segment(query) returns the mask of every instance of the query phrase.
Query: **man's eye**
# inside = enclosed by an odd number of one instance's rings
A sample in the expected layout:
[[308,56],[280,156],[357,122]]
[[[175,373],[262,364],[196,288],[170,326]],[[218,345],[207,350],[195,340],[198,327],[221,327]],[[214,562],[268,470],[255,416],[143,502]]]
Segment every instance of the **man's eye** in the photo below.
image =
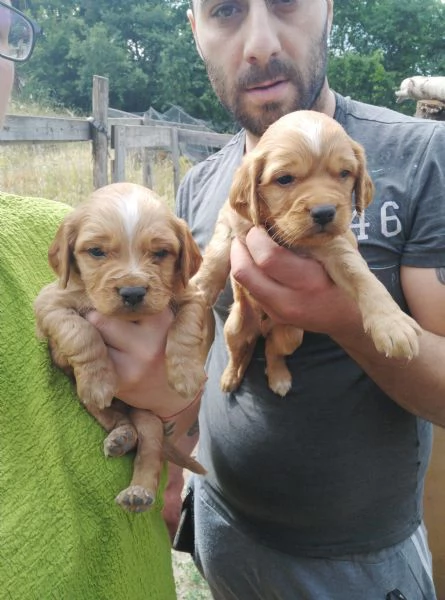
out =
[[240,9],[236,5],[232,4],[226,4],[218,6],[212,11],[211,16],[215,18],[222,19],[228,19],[232,17],[236,14],[240,12]]
[[288,175],[283,175],[277,178],[276,181],[279,185],[285,186],[290,184],[294,182],[295,178],[291,175],[286,174]]
[[89,255],[95,258],[99,258],[107,256],[106,255],[106,253],[98,247],[92,247],[94,248],[89,248],[87,251]]
[[166,257],[169,253],[168,250],[164,249],[162,249],[157,251],[156,251],[153,253],[156,258],[162,259]]

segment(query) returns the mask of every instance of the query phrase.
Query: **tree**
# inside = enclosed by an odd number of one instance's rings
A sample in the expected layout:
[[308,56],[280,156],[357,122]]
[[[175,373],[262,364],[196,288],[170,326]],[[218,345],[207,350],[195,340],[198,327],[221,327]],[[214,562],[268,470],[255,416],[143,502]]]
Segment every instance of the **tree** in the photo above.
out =
[[[202,62],[197,53],[186,17],[189,0],[135,0],[131,2],[115,0],[27,0],[28,12],[43,26],[44,34],[38,41],[32,63],[20,68],[19,72],[25,82],[25,93],[90,112],[92,74],[109,76],[112,107],[137,112],[146,111],[151,105],[161,111],[176,103],[194,116],[210,122],[220,130],[231,129],[232,120],[213,93]],[[391,107],[413,113],[413,107],[408,104],[396,105],[394,92],[405,77],[417,74],[445,74],[445,39],[442,32],[445,19],[445,4],[440,0],[359,0],[336,0],[333,29],[330,41],[329,79],[333,88],[360,100]]]

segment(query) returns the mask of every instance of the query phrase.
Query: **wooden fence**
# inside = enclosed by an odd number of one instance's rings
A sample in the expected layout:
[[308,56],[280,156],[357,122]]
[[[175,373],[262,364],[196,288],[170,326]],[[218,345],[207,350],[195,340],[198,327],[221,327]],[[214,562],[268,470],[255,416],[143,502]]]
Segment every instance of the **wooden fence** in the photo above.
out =
[[171,153],[173,165],[174,188],[176,194],[180,181],[180,143],[197,144],[215,149],[220,148],[227,143],[231,136],[169,123],[152,121],[145,118],[123,113],[109,108],[109,93],[108,78],[93,76],[92,116],[87,119],[78,118],[27,116],[7,116],[2,131],[0,128],[0,143],[30,143],[87,142],[92,144],[93,164],[93,184],[95,188],[108,184],[110,172],[112,181],[125,181],[125,167],[128,151],[138,149],[143,153],[143,184],[153,187],[153,175],[152,162],[155,151],[162,150]]

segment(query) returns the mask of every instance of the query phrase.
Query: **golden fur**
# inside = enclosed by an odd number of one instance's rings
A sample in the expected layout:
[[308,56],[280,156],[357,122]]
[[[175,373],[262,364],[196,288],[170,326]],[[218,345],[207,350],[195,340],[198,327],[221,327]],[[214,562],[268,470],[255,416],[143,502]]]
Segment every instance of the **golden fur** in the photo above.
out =
[[132,409],[113,399],[116,389],[116,377],[108,351],[97,329],[83,317],[93,309],[105,314],[136,322],[143,315],[158,314],[169,305],[176,315],[167,338],[166,359],[169,385],[192,402],[205,381],[204,363],[201,348],[205,331],[205,307],[200,295],[189,281],[199,268],[201,255],[185,222],[175,217],[165,204],[151,190],[135,184],[119,183],[106,186],[95,191],[90,198],[65,217],[48,252],[50,265],[58,276],[58,281],[50,284],[41,291],[35,303],[38,335],[48,339],[53,361],[63,369],[73,374],[79,397],[88,410],[110,434],[105,442],[105,454],[116,456],[125,453],[138,443],[133,477],[130,487],[118,496],[117,501],[128,510],[146,510],[154,500],[163,456],[196,472],[204,472],[199,463],[184,456],[163,438],[163,423],[149,411]]
[[[400,309],[386,289],[370,271],[357,249],[357,241],[350,230],[353,202],[359,215],[372,200],[373,184],[367,172],[364,149],[351,139],[336,121],[321,113],[310,111],[298,111],[284,116],[268,128],[253,151],[246,155],[235,175],[228,199],[219,214],[214,234],[204,254],[203,262],[194,280],[205,296],[208,305],[212,305],[225,284],[230,270],[230,246],[234,235],[244,239],[251,226],[263,226],[278,243],[320,261],[336,284],[347,291],[356,301],[362,316],[365,331],[370,334],[378,351],[389,357],[410,359],[418,353],[418,324]],[[302,343],[303,331],[293,326],[272,323],[245,288],[232,279],[234,303],[224,329],[229,355],[229,363],[220,382],[224,391],[232,391],[239,386],[252,354],[258,336],[264,334],[267,372],[270,389],[283,397],[291,387],[291,377],[285,362],[285,356],[291,354]]]

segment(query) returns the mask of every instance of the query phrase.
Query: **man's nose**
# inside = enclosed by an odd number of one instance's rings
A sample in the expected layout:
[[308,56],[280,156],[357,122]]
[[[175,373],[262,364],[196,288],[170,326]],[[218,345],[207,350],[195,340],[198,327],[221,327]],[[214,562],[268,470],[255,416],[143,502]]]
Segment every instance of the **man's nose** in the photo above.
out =
[[272,13],[267,0],[256,0],[249,3],[249,13],[245,23],[245,27],[244,36],[245,40],[244,49],[244,58],[248,63],[264,65],[268,64],[271,58],[279,54],[281,50],[281,45],[279,35],[279,21],[275,19]]

